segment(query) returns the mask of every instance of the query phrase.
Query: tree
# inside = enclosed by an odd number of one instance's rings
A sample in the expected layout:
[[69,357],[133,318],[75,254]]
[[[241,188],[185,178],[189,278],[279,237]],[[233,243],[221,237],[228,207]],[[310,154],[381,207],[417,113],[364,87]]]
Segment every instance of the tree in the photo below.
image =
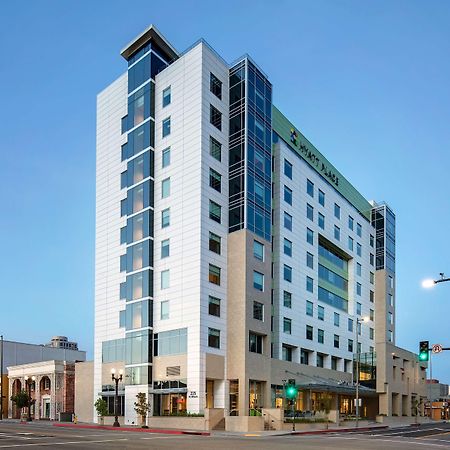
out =
[[325,412],[326,416],[326,429],[328,429],[328,422],[329,418],[328,417],[331,410],[332,404],[332,398],[329,394],[319,400],[321,401],[321,410],[323,410]]
[[16,407],[20,409],[31,406],[34,402],[28,394],[26,390],[22,390],[17,393],[16,394],[11,396],[10,398],[13,403],[15,403]]
[[415,398],[412,400],[411,409],[412,414],[415,418],[415,422],[417,425],[418,421],[418,417],[420,408],[422,404],[422,399],[419,400]]
[[142,392],[141,392],[136,395],[137,400],[138,401],[134,403],[134,409],[137,414],[141,417],[142,424],[142,428],[147,428],[146,424],[146,420],[148,412],[152,409],[146,398],[146,394]]
[[100,397],[99,397],[94,404],[97,414],[101,419],[103,423],[103,417],[107,415],[108,414],[108,410],[107,403],[105,400]]

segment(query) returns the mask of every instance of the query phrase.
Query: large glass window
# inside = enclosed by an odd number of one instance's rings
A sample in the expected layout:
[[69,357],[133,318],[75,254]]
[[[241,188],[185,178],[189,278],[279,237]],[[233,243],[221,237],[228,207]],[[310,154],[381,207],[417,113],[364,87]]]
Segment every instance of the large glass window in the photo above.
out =
[[254,240],[253,245],[253,254],[255,258],[261,261],[264,261],[264,245],[258,241],[256,240]]
[[335,225],[334,228],[334,236],[336,240],[340,240],[340,229],[339,227]]
[[127,166],[126,177],[126,186],[131,186],[147,178],[151,175],[151,166],[154,164],[150,162],[150,151],[147,151],[128,162]]
[[128,247],[126,255],[126,266],[127,272],[130,272],[141,269],[150,265],[153,253],[152,244],[154,243],[150,240],[147,240]]
[[353,217],[349,216],[348,219],[348,226],[350,230],[353,230],[354,228],[354,221]]
[[171,85],[163,90],[162,97],[162,106],[163,108],[167,106],[171,103]]
[[283,332],[287,334],[291,334],[292,330],[292,323],[291,319],[284,317],[283,320]]
[[334,214],[337,219],[340,219],[340,207],[339,205],[335,203],[334,206]]
[[347,261],[340,255],[335,251],[329,248],[324,247],[320,242],[319,244],[319,256],[323,257],[333,264],[344,270],[347,270]]
[[318,342],[323,344],[324,342],[324,330],[320,329],[318,329],[317,332],[318,332],[317,334],[317,338]]
[[155,356],[162,356],[179,354],[183,354],[187,352],[187,328],[183,328],[174,330],[162,332],[155,334]]
[[211,168],[210,167],[209,181],[210,187],[211,187],[216,190],[216,191],[221,192],[221,174],[215,170]]
[[306,325],[306,339],[311,340],[313,340],[313,327],[309,325]]
[[288,160],[284,159],[284,173],[288,178],[292,179],[292,165]]
[[311,316],[313,316],[313,303],[310,301],[306,301],[306,315]]
[[222,113],[216,108],[212,105],[210,105],[210,123],[218,129],[221,130],[222,128]]
[[291,308],[292,306],[292,295],[291,293],[287,291],[283,291],[283,303],[284,307]]
[[166,198],[170,196],[170,177],[163,180],[162,179],[161,186],[161,198]]
[[209,264],[209,282],[218,285],[220,285],[221,281],[221,268],[211,264]]
[[165,168],[169,166],[171,161],[171,152],[170,147],[165,149],[162,152],[162,168]]
[[325,193],[323,191],[319,190],[318,193],[319,204],[323,206],[325,206]]
[[149,147],[154,145],[153,139],[154,121],[148,121],[128,134],[128,142],[122,146],[122,161],[131,157],[139,153],[143,150]]
[[162,123],[162,136],[163,138],[167,136],[171,133],[171,118],[169,117],[165,119],[164,119]]
[[210,232],[209,233],[209,250],[220,255],[221,253],[221,237],[214,233]]
[[341,309],[345,311],[348,311],[348,301],[345,299],[319,286],[318,289],[318,299],[323,302],[328,304],[336,308]]
[[289,240],[285,238],[284,239],[284,254],[291,257],[292,255],[292,242]]
[[165,258],[170,256],[170,239],[166,239],[162,241],[161,242],[161,258]]
[[150,89],[153,88],[153,83],[149,83],[143,87],[133,94],[128,97],[128,130],[138,125],[145,120],[151,115]]
[[260,291],[263,291],[264,289],[264,274],[260,273],[261,272],[254,271],[253,274],[253,284],[254,288]]
[[153,295],[152,288],[153,283],[152,276],[153,272],[149,270],[144,271],[140,272],[127,276],[125,285],[126,287],[126,297],[127,301],[135,300]]
[[128,93],[133,91],[146,81],[150,79],[151,74],[150,73],[150,54],[143,58],[137,63],[133,66],[128,69]]
[[149,362],[151,358],[149,341],[150,341],[149,330],[143,330],[141,331],[132,332],[126,334],[125,341],[125,364],[137,364]]
[[348,281],[339,275],[320,264],[319,265],[319,278],[333,285],[342,290],[347,291],[348,287]]
[[255,333],[250,332],[249,335],[249,350],[250,352],[262,354],[263,352],[263,336]]
[[284,212],[284,227],[289,230],[292,231],[292,216],[286,212]]
[[148,180],[140,184],[129,190],[127,196],[127,208],[128,216],[150,206],[153,206],[152,201],[153,181]]
[[292,190],[286,186],[284,186],[284,201],[290,205],[292,205]]
[[318,214],[318,225],[321,229],[325,229],[325,218],[323,214],[319,213]]
[[314,233],[312,229],[307,228],[306,238],[307,242],[308,243],[312,245],[314,244]]
[[307,291],[312,293],[313,291],[313,280],[312,278],[307,276],[306,279],[306,289]]
[[216,160],[221,161],[221,148],[222,144],[214,138],[211,135],[210,137],[210,153]]
[[219,223],[221,223],[221,206],[213,201],[211,200],[210,199],[209,206],[209,218]]
[[311,180],[307,179],[307,194],[312,197],[314,197],[314,184]]
[[170,272],[169,270],[165,270],[161,272],[161,289],[166,289],[170,287]]
[[285,281],[292,282],[292,267],[289,266],[285,264],[283,270],[283,277]]
[[253,303],[253,318],[257,320],[263,321],[264,319],[264,306],[262,303],[255,301]]
[[164,228],[169,226],[170,224],[170,208],[167,208],[161,212],[161,227]]
[[339,327],[340,323],[340,317],[339,313],[334,312],[334,325],[338,327]]
[[282,347],[282,360],[287,361],[292,361],[292,347],[285,344],[283,344]]
[[208,309],[209,315],[214,315],[212,316],[220,317],[220,306],[221,302],[219,298],[211,296],[209,296],[208,305]]
[[307,214],[306,214],[308,219],[312,221],[314,221],[314,209],[312,205],[308,204],[307,205]]
[[212,328],[208,328],[208,346],[210,347],[219,349],[220,347],[220,330]]
[[319,305],[318,307],[317,316],[318,320],[324,321],[325,319],[325,311],[324,307]]
[[210,91],[220,99],[222,99],[222,82],[212,73],[210,73]]
[[149,237],[150,233],[150,230],[152,226],[153,214],[151,210],[146,210],[145,212],[138,214],[127,220],[126,231],[126,241],[128,244]]

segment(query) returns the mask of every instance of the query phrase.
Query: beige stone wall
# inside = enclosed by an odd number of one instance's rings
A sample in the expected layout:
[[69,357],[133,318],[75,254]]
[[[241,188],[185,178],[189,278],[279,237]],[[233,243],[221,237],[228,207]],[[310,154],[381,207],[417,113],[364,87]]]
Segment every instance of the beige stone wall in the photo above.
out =
[[94,368],[93,361],[86,362],[80,362],[75,364],[75,414],[77,417],[78,422],[93,422],[93,405],[94,401],[93,384]]

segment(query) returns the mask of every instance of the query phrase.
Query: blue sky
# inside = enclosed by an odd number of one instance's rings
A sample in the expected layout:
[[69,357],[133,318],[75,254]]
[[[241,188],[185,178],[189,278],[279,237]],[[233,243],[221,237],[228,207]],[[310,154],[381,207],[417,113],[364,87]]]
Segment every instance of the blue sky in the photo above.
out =
[[[420,339],[449,346],[450,282],[425,292],[420,286],[421,279],[450,270],[449,252],[450,206],[449,196],[450,138],[450,3],[445,1],[288,1],[132,1],[28,1],[3,3],[0,19],[0,120],[2,132],[0,173],[2,213],[0,231],[3,260],[0,273],[0,332],[8,339],[42,343],[59,333],[79,341],[81,348],[92,351],[93,329],[95,174],[95,95],[127,69],[119,53],[122,47],[153,22],[179,51],[186,48],[202,36],[229,62],[248,52],[269,76],[274,86],[274,102],[368,199],[386,200],[397,214],[397,344],[416,351]],[[433,376],[450,383],[450,351],[433,358]]]

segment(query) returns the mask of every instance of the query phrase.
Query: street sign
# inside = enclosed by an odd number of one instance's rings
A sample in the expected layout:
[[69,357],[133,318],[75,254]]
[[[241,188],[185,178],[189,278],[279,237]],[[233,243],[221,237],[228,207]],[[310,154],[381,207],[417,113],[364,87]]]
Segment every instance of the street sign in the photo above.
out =
[[441,344],[436,344],[432,345],[432,353],[434,353],[434,354],[442,352],[443,348]]

